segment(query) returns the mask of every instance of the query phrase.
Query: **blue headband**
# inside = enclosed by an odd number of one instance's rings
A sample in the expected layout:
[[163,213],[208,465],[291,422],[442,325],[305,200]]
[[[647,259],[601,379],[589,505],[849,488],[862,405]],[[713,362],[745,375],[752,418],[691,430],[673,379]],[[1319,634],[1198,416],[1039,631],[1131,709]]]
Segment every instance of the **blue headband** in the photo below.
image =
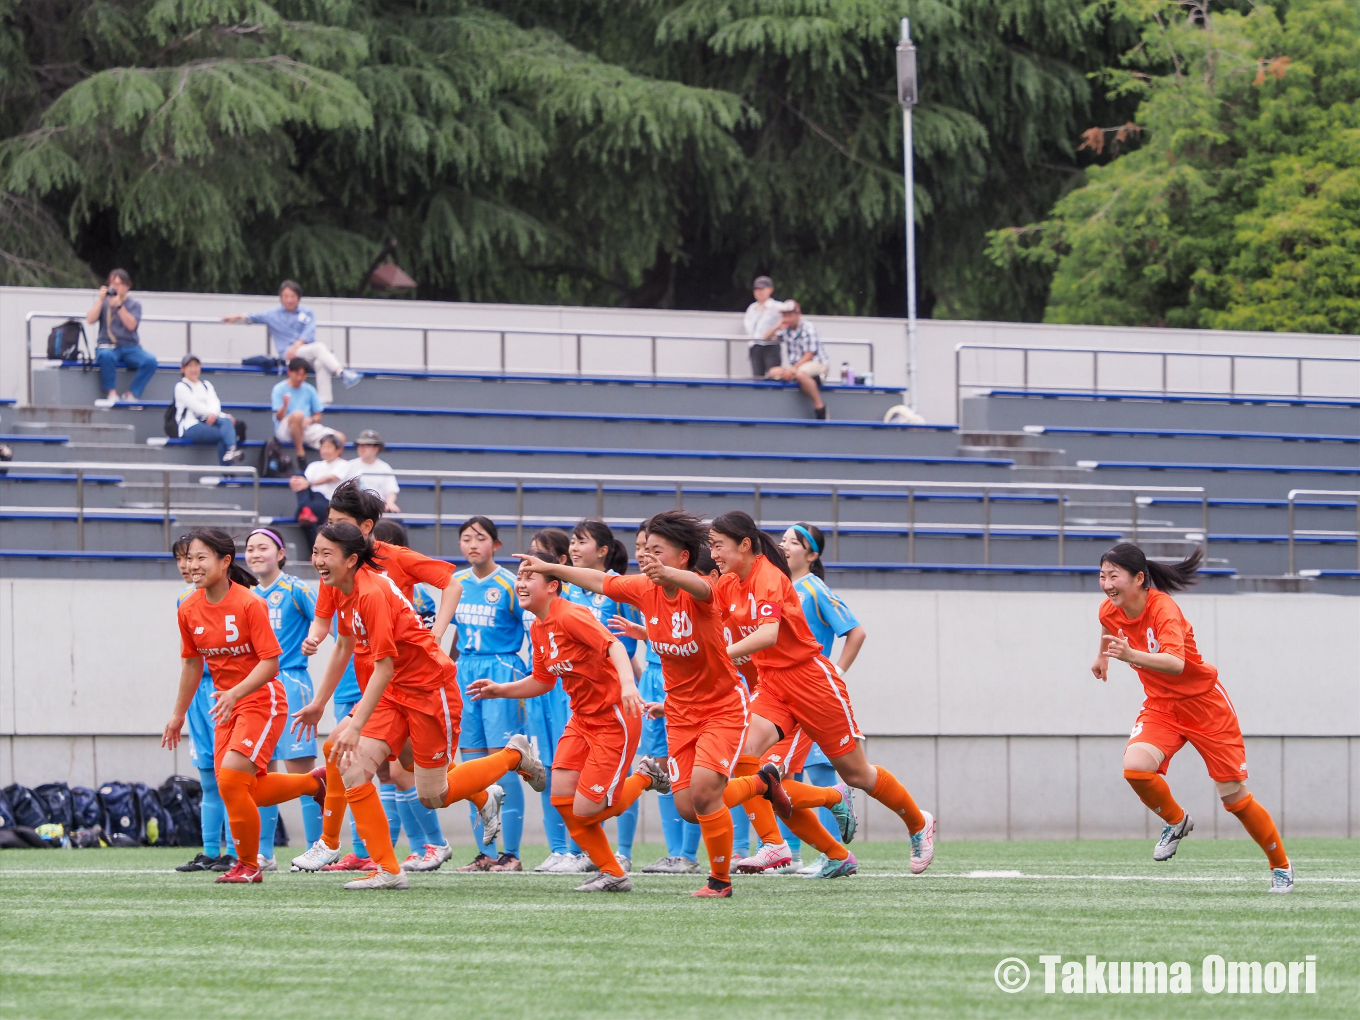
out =
[[822,551],[819,544],[808,529],[800,524],[794,524],[793,529],[801,535],[805,537],[809,545],[810,549],[820,555]]

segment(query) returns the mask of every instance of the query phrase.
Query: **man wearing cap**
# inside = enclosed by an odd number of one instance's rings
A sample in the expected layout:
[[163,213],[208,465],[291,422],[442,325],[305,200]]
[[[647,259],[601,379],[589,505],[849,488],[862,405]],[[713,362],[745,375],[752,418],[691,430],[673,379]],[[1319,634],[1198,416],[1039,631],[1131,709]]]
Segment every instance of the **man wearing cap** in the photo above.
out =
[[753,283],[753,294],[755,299],[747,308],[744,319],[745,331],[750,338],[749,355],[753,378],[766,379],[771,368],[781,365],[781,345],[775,334],[779,328],[785,303],[773,299],[774,286],[770,276],[758,276]]
[[349,463],[349,477],[359,479],[360,488],[372,491],[384,499],[386,512],[401,512],[396,502],[399,486],[390,465],[378,457],[384,446],[382,438],[374,429],[364,429],[356,440],[358,459]]
[[201,378],[201,364],[197,355],[188,352],[181,360],[181,377],[174,389],[175,412],[179,438],[197,444],[216,444],[220,464],[230,464],[239,461],[244,453],[238,448],[234,418],[222,411],[220,401],[211,383]]
[[826,420],[829,414],[821,396],[820,381],[825,378],[829,359],[816,327],[802,317],[798,301],[785,301],[780,324],[774,336],[784,345],[789,364],[785,366],[777,366],[769,370],[769,377],[776,380],[796,382],[812,402],[815,418]]
[[271,405],[275,422],[275,435],[280,443],[293,445],[300,471],[305,462],[306,448],[319,449],[320,440],[326,435],[339,435],[342,450],[345,443],[343,435],[321,424],[323,403],[315,387],[307,381],[309,363],[300,357],[289,361],[287,378],[274,385],[271,396]]

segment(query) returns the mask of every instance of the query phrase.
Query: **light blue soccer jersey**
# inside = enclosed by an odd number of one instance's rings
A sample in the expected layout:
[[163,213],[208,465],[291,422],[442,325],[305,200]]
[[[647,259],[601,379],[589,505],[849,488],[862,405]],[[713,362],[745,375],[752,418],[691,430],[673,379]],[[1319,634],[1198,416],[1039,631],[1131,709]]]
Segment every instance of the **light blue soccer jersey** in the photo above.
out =
[[[636,623],[643,623],[642,611],[630,604],[621,604],[601,593],[591,592],[572,584],[563,585],[562,596],[570,602],[587,608],[601,625],[608,629],[610,619],[616,614]],[[616,633],[630,659],[635,655],[637,639]],[[609,571],[610,575],[617,576],[617,571]]]
[[414,597],[412,605],[416,615],[426,629],[431,629],[437,615],[437,604],[428,585],[421,583],[416,583],[414,590]]
[[251,590],[264,599],[268,607],[270,623],[282,650],[279,665],[280,671],[305,672],[308,668],[308,657],[301,652],[301,645],[307,636],[315,613],[316,595],[302,580],[292,575],[281,573],[274,583],[267,587],[258,585]]
[[455,622],[457,626],[457,645],[460,655],[518,655],[524,642],[525,628],[522,611],[515,593],[515,575],[503,567],[498,567],[484,579],[477,577],[470,567],[459,571],[454,576],[462,584],[462,596],[455,612]]
[[794,586],[799,596],[803,612],[813,635],[822,646],[822,653],[829,657],[836,638],[841,637],[859,625],[859,621],[849,609],[829,588],[821,579],[810,573],[795,581]]

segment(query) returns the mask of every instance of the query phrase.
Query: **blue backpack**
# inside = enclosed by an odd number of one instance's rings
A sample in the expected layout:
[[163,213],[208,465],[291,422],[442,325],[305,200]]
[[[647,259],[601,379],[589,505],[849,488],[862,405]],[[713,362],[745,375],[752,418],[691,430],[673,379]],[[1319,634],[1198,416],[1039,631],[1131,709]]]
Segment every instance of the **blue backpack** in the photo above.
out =
[[103,825],[103,813],[100,806],[97,793],[93,789],[77,786],[71,787],[73,819],[76,829],[89,828]]
[[116,781],[102,785],[97,792],[103,815],[103,828],[110,845],[123,846],[141,845],[144,835],[144,831],[137,800],[130,785]]
[[157,791],[162,808],[169,816],[174,827],[176,846],[202,846],[201,815],[202,787],[198,780],[182,776],[170,776]]
[[44,784],[34,789],[34,794],[41,803],[47,812],[49,823],[62,825],[65,834],[75,829],[72,792],[67,784],[59,782]]
[[16,821],[8,799],[4,792],[0,790],[0,829],[13,829],[16,825]]
[[46,808],[31,789],[16,783],[5,788],[4,792],[15,821],[17,825],[35,829],[49,822]]
[[138,813],[142,823],[143,840],[146,845],[161,846],[175,846],[175,826],[170,816],[163,807],[157,792],[143,783],[132,783],[131,790],[137,804]]

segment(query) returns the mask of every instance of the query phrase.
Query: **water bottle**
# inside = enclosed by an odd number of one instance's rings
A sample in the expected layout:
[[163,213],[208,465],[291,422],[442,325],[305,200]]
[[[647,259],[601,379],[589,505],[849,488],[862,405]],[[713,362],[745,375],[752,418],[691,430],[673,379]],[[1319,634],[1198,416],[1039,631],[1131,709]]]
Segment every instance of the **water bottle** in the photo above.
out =
[[850,386],[855,385],[855,374],[853,369],[848,361],[843,361],[841,368],[841,384]]
[[874,372],[867,372],[863,381],[863,385],[870,387],[874,385]]

